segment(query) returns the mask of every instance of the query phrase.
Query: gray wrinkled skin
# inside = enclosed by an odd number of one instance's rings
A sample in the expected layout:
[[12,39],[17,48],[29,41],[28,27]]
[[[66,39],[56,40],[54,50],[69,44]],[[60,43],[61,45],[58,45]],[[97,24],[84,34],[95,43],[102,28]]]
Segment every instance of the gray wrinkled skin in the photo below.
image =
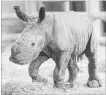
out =
[[[11,58],[12,56],[14,60],[15,58],[14,62],[16,62],[16,63],[21,65],[29,63],[35,58],[36,58],[43,47],[44,42],[45,38],[43,35],[45,34],[41,33],[44,31],[38,26],[33,24],[35,23],[32,22],[30,22],[26,24],[26,26],[21,35],[16,41],[12,47],[11,50]],[[37,30],[36,31],[36,32],[33,31]],[[34,43],[34,47],[33,45]]]
[[[99,87],[100,85],[100,83],[96,73],[96,53],[97,49],[96,44],[93,33],[93,29],[92,25],[89,20],[79,15],[74,12],[64,12],[62,13],[57,13],[49,14],[49,13],[45,15],[45,19],[43,21],[39,21],[42,23],[38,23],[37,20],[30,21],[26,23],[26,26],[21,35],[17,40],[12,47],[11,52],[11,56],[10,58],[14,63],[19,64],[21,65],[30,63],[31,64],[29,68],[30,76],[32,72],[32,76],[33,74],[33,73],[38,71],[39,66],[46,60],[42,59],[41,55],[42,56],[44,56],[47,58],[53,58],[54,62],[55,60],[56,66],[54,72],[53,71],[54,83],[55,87],[63,88],[63,89],[68,87],[73,87],[74,82],[77,76],[78,71],[79,71],[76,58],[82,56],[84,53],[88,59],[89,63],[88,68],[89,74],[89,78],[87,84],[87,86],[92,87]],[[64,79],[65,71],[68,67],[69,73],[69,78],[67,82],[65,83],[64,84]],[[33,71],[32,69],[33,66],[36,66]],[[35,75],[36,78],[37,74],[37,73]],[[39,61],[42,60],[44,60],[44,61]],[[33,45],[34,42],[34,47]]]

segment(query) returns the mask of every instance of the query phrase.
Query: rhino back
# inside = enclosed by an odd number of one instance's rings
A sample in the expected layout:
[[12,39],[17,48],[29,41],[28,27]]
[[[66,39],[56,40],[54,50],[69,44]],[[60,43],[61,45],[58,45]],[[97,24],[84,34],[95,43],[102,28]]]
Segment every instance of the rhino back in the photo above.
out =
[[55,47],[57,44],[60,49],[61,47],[61,50],[70,50],[70,49],[74,52],[72,53],[78,54],[82,53],[85,49],[91,34],[92,34],[92,25],[90,21],[85,17],[85,18],[81,16],[74,12],[64,12],[66,13],[62,12],[64,13],[54,13],[55,15],[55,19],[56,21],[55,26],[57,23],[57,25],[53,34],[54,34],[54,37],[56,45],[55,46],[54,41],[52,47]]

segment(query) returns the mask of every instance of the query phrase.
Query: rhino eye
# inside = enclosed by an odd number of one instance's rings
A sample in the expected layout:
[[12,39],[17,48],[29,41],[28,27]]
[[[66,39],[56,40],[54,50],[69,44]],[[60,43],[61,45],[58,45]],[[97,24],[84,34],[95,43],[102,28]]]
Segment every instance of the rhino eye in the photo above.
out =
[[33,46],[35,46],[35,43],[30,44]]

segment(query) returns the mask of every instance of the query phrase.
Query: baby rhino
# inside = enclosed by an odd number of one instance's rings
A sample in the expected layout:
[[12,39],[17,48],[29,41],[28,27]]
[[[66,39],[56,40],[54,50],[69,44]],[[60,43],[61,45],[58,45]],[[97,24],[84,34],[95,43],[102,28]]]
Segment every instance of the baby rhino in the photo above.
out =
[[[34,18],[27,15],[23,12],[20,10],[19,6],[15,6],[15,11],[19,19],[23,21],[26,25],[23,31],[20,36],[13,45],[11,49],[11,53],[10,60],[11,61],[17,64],[22,65],[30,63],[29,68],[29,74],[32,78],[32,81],[37,80],[38,72],[39,68],[42,63],[50,58],[51,58],[55,61],[56,65],[53,74],[54,86],[59,88],[68,87],[68,88],[73,86],[79,70],[77,64],[77,57],[82,56],[84,53],[88,59],[89,63],[88,66],[89,78],[87,84],[88,87],[99,87],[101,86],[96,71],[97,67],[96,63],[97,59],[97,47],[94,36],[92,24],[91,25],[90,21],[74,12],[51,13],[46,13],[45,11],[45,7],[43,6],[40,8],[38,17]],[[69,78],[66,84],[64,81],[65,72],[68,67],[69,74]]]

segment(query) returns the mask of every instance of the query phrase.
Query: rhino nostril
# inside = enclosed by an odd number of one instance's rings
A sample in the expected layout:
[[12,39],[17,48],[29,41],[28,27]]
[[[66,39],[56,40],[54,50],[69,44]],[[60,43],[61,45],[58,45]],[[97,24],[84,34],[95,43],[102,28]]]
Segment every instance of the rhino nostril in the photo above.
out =
[[18,45],[20,45],[20,42],[17,42]]
[[22,42],[17,42],[18,45],[22,45]]

